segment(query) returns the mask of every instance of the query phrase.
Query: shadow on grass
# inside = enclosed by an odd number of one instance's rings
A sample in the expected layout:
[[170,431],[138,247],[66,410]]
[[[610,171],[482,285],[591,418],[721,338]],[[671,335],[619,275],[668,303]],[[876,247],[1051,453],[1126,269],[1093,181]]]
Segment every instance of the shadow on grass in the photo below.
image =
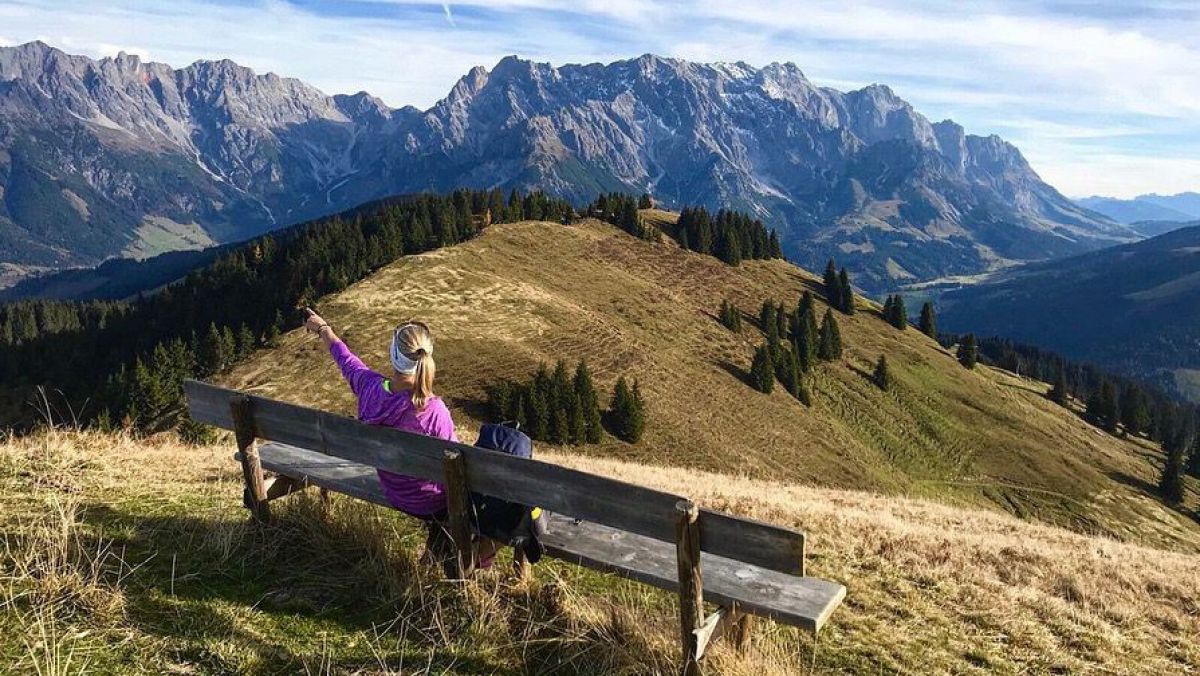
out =
[[120,584],[126,598],[126,621],[140,632],[159,637],[172,659],[207,671],[237,673],[354,672],[402,668],[402,672],[544,673],[569,663],[571,673],[636,672],[638,663],[669,663],[669,658],[648,643],[633,621],[627,633],[618,619],[582,622],[563,613],[565,589],[558,575],[550,574],[543,583],[514,584],[500,564],[467,583],[442,580],[436,569],[419,561],[425,534],[420,522],[352,499],[336,497],[328,508],[307,492],[273,504],[272,522],[262,527],[228,511],[174,509],[153,515],[97,503],[86,506],[85,523],[112,540],[133,569]]
[[717,365],[735,378],[739,382],[749,387],[752,387],[749,371],[727,360],[719,360]]

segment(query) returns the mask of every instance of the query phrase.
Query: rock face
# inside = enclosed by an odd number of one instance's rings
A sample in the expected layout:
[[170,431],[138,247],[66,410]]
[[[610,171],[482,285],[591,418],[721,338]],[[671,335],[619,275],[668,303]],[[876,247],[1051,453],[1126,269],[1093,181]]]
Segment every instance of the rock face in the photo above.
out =
[[1007,261],[1045,258],[1079,252],[1134,238],[1131,231],[1072,203],[1038,178],[1017,149],[997,137],[973,137],[952,121],[932,124],[884,85],[844,93],[813,85],[795,65],[700,64],[651,56],[621,62],[558,67],[507,57],[489,71],[477,66],[429,110],[391,109],[365,93],[330,97],[296,80],[254,73],[229,61],[199,62],[179,70],[126,55],[95,61],[32,43],[0,52],[0,262],[51,266],[89,264],[123,252],[178,248],[201,241],[229,241],[392,194],[462,186],[536,187],[583,202],[603,190],[650,191],[665,205],[702,204],[751,210],[780,228],[788,255],[811,267],[833,255],[857,272],[856,283],[876,292],[904,283],[979,272]]

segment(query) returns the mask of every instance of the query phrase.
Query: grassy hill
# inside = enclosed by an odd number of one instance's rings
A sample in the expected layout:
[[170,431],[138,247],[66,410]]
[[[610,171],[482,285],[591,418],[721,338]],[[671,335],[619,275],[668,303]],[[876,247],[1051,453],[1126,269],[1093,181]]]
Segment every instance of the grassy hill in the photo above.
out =
[[[484,416],[484,387],[502,378],[524,379],[541,363],[586,358],[606,391],[620,373],[639,378],[648,403],[650,421],[643,441],[632,446],[611,438],[573,453],[832,488],[854,488],[1000,509],[1025,517],[1131,541],[1194,551],[1200,544],[1200,525],[1191,517],[1165,507],[1147,492],[1157,479],[1163,457],[1149,443],[1112,438],[1043,398],[1046,385],[988,368],[966,371],[949,352],[915,330],[897,331],[880,319],[878,306],[860,299],[858,314],[838,317],[847,351],[842,362],[822,365],[810,381],[815,406],[806,408],[783,391],[762,395],[744,383],[753,348],[764,338],[749,322],[736,336],[717,323],[714,314],[725,297],[753,316],[765,298],[794,305],[803,289],[821,292],[816,278],[785,261],[748,261],[735,268],[667,242],[643,242],[601,222],[588,220],[572,226],[538,222],[493,226],[474,241],[397,261],[322,303],[320,311],[367,362],[383,369],[391,330],[403,318],[428,321],[437,336],[438,390],[449,402],[462,438],[471,442]],[[315,338],[296,331],[235,369],[225,383],[289,401],[352,413],[353,398]],[[886,353],[897,383],[887,394],[867,379],[876,358]],[[653,211],[651,220],[669,226],[671,215]]]
[[[446,582],[417,562],[423,535],[413,520],[337,496],[327,510],[308,494],[277,503],[270,527],[253,527],[240,505],[240,469],[231,458],[232,441],[197,448],[168,438],[140,439],[96,433],[50,432],[0,442],[0,670],[12,673],[335,674],[627,674],[672,673],[677,655],[674,595],[556,562],[538,563],[533,584],[513,585],[498,567],[469,584]],[[1090,537],[994,513],[852,491],[817,488],[610,459],[551,453],[550,460],[694,496],[705,503],[809,530],[812,574],[847,583],[849,598],[816,642],[790,629],[759,621],[748,654],[739,656],[718,643],[711,655],[713,673],[758,676],[804,673],[1189,673],[1200,668],[1200,557]]]
[[[325,301],[320,310],[367,360],[382,367],[390,327],[407,316],[428,320],[438,335],[439,389],[452,406],[461,437],[471,441],[483,415],[483,386],[500,377],[525,377],[539,362],[586,357],[606,390],[619,373],[639,377],[651,412],[646,437],[636,446],[613,440],[583,448],[537,448],[543,459],[686,495],[706,505],[807,530],[811,574],[846,583],[850,596],[818,639],[762,620],[745,656],[717,644],[710,657],[713,673],[756,676],[803,673],[1186,673],[1200,668],[1200,532],[1192,517],[1162,507],[1146,490],[1157,474],[1162,455],[1148,444],[1111,438],[1043,399],[1043,386],[994,369],[965,370],[932,340],[886,326],[871,303],[841,321],[847,356],[812,376],[814,407],[806,408],[781,391],[763,396],[743,383],[751,351],[763,337],[749,324],[736,336],[718,324],[713,313],[726,296],[750,314],[765,297],[791,304],[815,279],[780,260],[730,267],[666,243],[643,242],[595,221],[574,225],[529,222],[495,227],[468,243],[399,261]],[[184,445],[168,434],[142,440],[119,434],[52,430],[0,440],[0,662],[17,673],[596,674],[672,673],[677,661],[675,595],[554,561],[539,563],[531,583],[513,583],[503,562],[466,584],[446,581],[418,561],[424,535],[415,520],[336,495],[328,507],[307,493],[277,503],[270,526],[254,526],[240,505],[241,481],[230,438],[209,446]],[[227,374],[225,381],[280,398],[350,412],[353,402],[315,339],[296,331]],[[881,352],[887,352],[897,385],[883,394],[865,376]],[[1190,484],[1187,511],[1197,506],[1196,486]]]

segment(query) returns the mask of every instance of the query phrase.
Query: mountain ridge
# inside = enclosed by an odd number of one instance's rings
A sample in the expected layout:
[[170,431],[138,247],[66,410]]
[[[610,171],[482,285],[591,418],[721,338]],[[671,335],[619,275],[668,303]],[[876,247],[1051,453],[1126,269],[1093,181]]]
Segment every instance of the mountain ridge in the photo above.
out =
[[112,255],[146,254],[230,241],[389,195],[461,187],[539,188],[582,204],[602,191],[651,192],[665,205],[703,204],[748,210],[778,226],[788,253],[813,268],[831,255],[845,260],[863,287],[873,290],[954,274],[974,274],[1007,262],[1065,255],[1137,238],[1132,231],[1075,205],[1041,180],[1014,146],[995,136],[974,136],[949,119],[933,124],[884,84],[845,92],[815,85],[791,62],[756,68],[744,63],[703,64],[651,55],[609,63],[553,65],[507,56],[490,69],[475,66],[429,109],[391,108],[366,92],[329,96],[297,79],[256,73],[229,60],[199,61],[179,70],[124,54],[95,61],[36,43],[0,49],[0,178],[6,194],[0,213],[0,260],[48,266],[93,265]]
[[1200,220],[1200,193],[1192,192],[1183,192],[1171,195],[1161,195],[1154,193],[1143,194],[1131,199],[1123,199],[1096,195],[1075,200],[1078,204],[1109,217],[1118,222],[1133,225],[1134,229],[1148,236],[1163,234],[1179,224]]
[[1090,361],[1136,377],[1150,379],[1194,401],[1200,401],[1200,323],[1194,310],[1200,303],[1200,220],[1187,226],[1138,242],[1043,264],[1031,264],[1017,268],[993,281],[948,292],[940,297],[940,325],[948,330],[1001,336],[1051,349],[1071,358]]

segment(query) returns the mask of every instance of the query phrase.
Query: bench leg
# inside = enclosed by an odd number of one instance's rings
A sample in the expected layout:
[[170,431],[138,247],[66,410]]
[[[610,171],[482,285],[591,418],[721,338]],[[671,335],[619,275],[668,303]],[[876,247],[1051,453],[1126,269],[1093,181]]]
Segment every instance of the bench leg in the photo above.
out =
[[473,573],[475,568],[475,550],[472,540],[472,531],[469,518],[470,505],[465,460],[460,452],[447,450],[444,456],[444,467],[450,534],[454,544],[455,554],[452,568],[456,579],[465,579]]
[[532,566],[527,559],[522,549],[514,548],[513,552],[514,574],[517,581],[524,584],[532,579]]
[[700,637],[697,630],[701,629],[704,621],[702,579],[700,561],[700,547],[699,510],[691,501],[681,501],[676,505],[677,513],[676,533],[677,541],[677,557],[679,588],[681,653],[683,662],[681,672],[685,676],[699,676],[702,672],[701,666]]
[[256,428],[252,406],[252,400],[245,396],[240,396],[233,399],[230,406],[246,490],[246,501],[256,522],[265,523],[269,518],[267,488],[256,444]]
[[754,622],[754,616],[749,614],[741,614],[734,623],[731,632],[731,641],[738,652],[744,652],[749,648],[751,640],[751,634]]

